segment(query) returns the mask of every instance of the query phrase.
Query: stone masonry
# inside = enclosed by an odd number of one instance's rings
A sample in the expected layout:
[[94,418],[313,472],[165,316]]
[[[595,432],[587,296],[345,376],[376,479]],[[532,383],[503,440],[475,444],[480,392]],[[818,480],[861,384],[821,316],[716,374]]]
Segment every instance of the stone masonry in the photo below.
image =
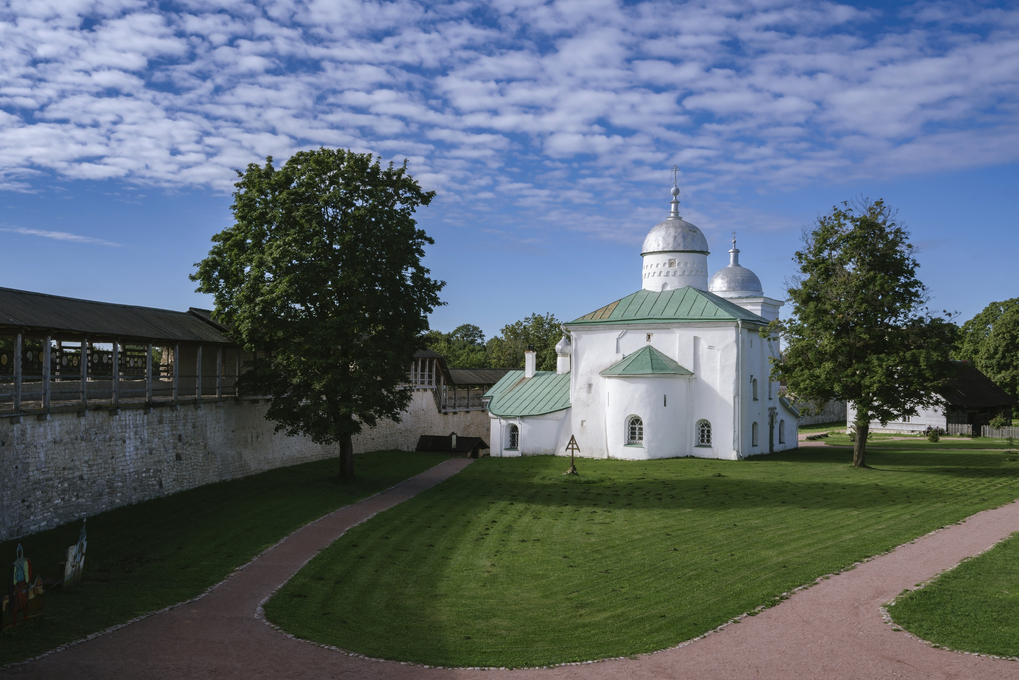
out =
[[[264,418],[267,402],[228,399],[218,402],[151,409],[93,410],[83,413],[51,413],[46,421],[27,416],[19,423],[0,418],[0,541],[18,537],[122,506],[210,483],[237,478],[283,466],[337,456],[336,446],[319,446],[305,438],[273,433],[273,424]],[[438,412],[431,391],[418,391],[400,423],[386,421],[354,438],[355,452],[385,449],[413,450],[420,434],[444,435],[454,431],[463,436],[488,437],[488,416],[484,411],[443,414]]]

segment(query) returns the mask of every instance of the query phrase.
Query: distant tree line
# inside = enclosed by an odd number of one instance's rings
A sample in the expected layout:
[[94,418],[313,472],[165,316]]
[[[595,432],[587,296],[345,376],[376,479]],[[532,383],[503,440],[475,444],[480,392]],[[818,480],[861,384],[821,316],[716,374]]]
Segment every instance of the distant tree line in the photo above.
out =
[[537,370],[556,370],[556,357],[555,346],[562,336],[561,322],[551,314],[542,314],[534,314],[503,327],[499,335],[486,340],[482,329],[472,324],[464,324],[447,333],[435,330],[428,331],[424,337],[426,347],[442,355],[448,366],[459,368],[499,368],[522,369],[524,365],[524,353],[528,345],[533,345],[536,352]]

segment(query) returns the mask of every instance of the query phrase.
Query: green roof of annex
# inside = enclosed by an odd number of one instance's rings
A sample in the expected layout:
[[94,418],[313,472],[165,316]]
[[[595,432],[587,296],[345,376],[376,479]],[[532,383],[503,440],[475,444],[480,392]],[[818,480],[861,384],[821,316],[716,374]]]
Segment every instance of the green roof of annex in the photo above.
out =
[[493,415],[501,417],[516,417],[542,415],[570,408],[570,373],[559,374],[549,371],[539,371],[531,378],[525,378],[523,370],[515,370],[508,373],[485,394],[483,398],[489,398],[488,411]]
[[659,292],[641,290],[572,321],[567,325],[610,325],[644,323],[735,321],[739,320],[764,325],[768,323],[764,318],[745,309],[726,299],[709,292],[687,286],[677,289]]

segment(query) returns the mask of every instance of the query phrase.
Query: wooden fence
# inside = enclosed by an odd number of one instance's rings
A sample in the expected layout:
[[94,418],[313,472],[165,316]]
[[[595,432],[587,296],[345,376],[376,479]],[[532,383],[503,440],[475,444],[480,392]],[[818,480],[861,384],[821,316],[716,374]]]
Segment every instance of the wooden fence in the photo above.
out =
[[993,428],[985,425],[981,427],[981,436],[984,437],[1000,439],[1004,439],[1011,437],[1015,439],[1019,439],[1019,427],[1015,427]]

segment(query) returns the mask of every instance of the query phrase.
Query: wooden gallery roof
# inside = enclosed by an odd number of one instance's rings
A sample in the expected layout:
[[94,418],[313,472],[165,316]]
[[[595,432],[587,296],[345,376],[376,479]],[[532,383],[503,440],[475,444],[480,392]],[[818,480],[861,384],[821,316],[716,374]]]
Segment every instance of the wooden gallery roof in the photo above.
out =
[[118,338],[122,341],[169,342],[213,344],[234,344],[225,333],[226,329],[212,320],[209,311],[193,309],[182,312],[145,307],[92,301],[5,288],[0,288],[0,335],[17,333],[52,336],[66,339],[87,337],[91,339]]

